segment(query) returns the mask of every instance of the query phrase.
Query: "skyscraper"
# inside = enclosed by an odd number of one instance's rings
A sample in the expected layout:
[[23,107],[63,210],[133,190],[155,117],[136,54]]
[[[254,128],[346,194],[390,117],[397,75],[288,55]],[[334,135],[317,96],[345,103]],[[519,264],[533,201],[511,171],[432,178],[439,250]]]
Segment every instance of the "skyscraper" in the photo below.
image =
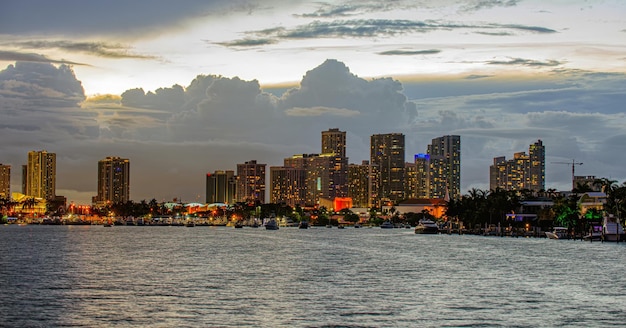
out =
[[11,165],[5,165],[0,163],[0,198],[11,198],[10,185]]
[[241,164],[237,164],[237,177],[236,200],[242,202],[250,202],[259,201],[263,204],[265,201],[266,181],[266,164],[258,164],[256,160],[252,160]]
[[128,159],[117,157],[106,157],[106,158],[98,162],[98,174],[97,195],[95,199],[96,206],[103,206],[107,204],[122,203],[128,202],[130,198],[130,164]]
[[350,164],[348,172],[348,197],[351,197],[353,202],[353,206],[367,208],[371,207],[372,200],[376,198],[371,196],[377,196],[377,192],[371,189],[373,186],[371,178],[377,176],[376,172],[372,172],[373,167],[370,165],[368,160],[364,160],[361,164]]
[[222,203],[231,204],[235,201],[236,179],[233,170],[217,170],[213,174],[209,173],[206,174],[206,203]]
[[530,145],[528,155],[524,152],[520,152],[514,153],[514,159],[508,160],[503,156],[493,158],[493,165],[490,166],[490,189],[494,190],[498,188],[505,190],[529,190],[534,191],[545,190],[545,148],[540,140]]
[[41,198],[45,200],[51,200],[55,198],[56,194],[56,154],[44,151],[30,151],[28,154],[28,160],[26,176],[26,187],[25,194],[32,197]]
[[335,157],[331,160],[333,163],[328,173],[330,186],[328,192],[328,198],[333,199],[336,197],[346,197],[348,194],[348,159],[346,156],[346,132],[335,128],[326,131],[322,131],[321,146],[322,155],[326,157]]
[[456,135],[448,135],[434,138],[428,147],[427,152],[430,157],[430,198],[444,198],[447,196],[454,199],[459,199],[461,194],[461,189],[460,185],[461,177],[461,167],[460,163],[461,159],[461,143],[460,136]]
[[405,185],[405,138],[404,134],[398,133],[391,133],[389,134],[377,134],[371,136],[370,147],[370,161],[371,165],[377,168],[378,175],[374,181],[375,189],[378,191],[377,204],[372,204],[380,208],[382,202],[395,202],[404,198]]

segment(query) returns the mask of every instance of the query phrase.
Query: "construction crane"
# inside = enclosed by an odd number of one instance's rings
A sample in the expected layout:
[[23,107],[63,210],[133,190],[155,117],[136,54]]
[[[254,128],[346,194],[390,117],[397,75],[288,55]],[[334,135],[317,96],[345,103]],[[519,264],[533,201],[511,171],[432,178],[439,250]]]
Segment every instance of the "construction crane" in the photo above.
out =
[[576,188],[575,181],[575,166],[577,165],[581,165],[584,163],[580,162],[576,162],[573,158],[571,162],[551,162],[554,164],[564,164],[571,165],[572,169],[572,190]]

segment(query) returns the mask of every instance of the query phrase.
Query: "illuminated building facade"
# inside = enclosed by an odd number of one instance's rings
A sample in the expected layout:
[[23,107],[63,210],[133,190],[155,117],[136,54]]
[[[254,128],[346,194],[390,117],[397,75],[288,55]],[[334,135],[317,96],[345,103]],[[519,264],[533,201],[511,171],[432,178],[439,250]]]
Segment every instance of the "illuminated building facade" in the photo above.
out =
[[266,178],[266,164],[258,164],[256,160],[252,160],[241,164],[237,164],[237,180],[236,197],[238,202],[253,202],[258,201],[264,204],[265,200],[265,194],[266,186],[265,182]]
[[272,166],[270,169],[270,186],[271,184],[270,199],[270,203],[285,203],[288,205],[293,207],[297,205],[304,206],[306,202],[306,170],[302,168],[283,166]]
[[106,157],[106,158],[98,162],[98,170],[97,195],[95,199],[95,204],[98,206],[103,206],[107,204],[124,203],[128,202],[130,199],[130,163],[128,159],[117,157]]
[[365,160],[360,164],[350,164],[348,168],[348,197],[352,198],[353,206],[358,207],[367,208],[371,207],[372,197],[376,192],[371,190],[372,186],[372,177],[376,175],[372,171],[373,167],[369,165],[369,161]]
[[5,165],[0,163],[0,198],[10,198],[11,196],[10,186],[11,166],[9,165]]
[[217,170],[213,174],[209,173],[206,174],[206,203],[218,203],[233,204],[235,199],[236,187],[236,178],[233,170]]
[[415,198],[420,199],[426,199],[431,198],[430,185],[430,154],[420,153],[414,156],[415,172]]
[[405,138],[404,134],[398,133],[392,133],[388,134],[380,134],[372,135],[370,139],[370,162],[372,166],[376,167],[377,175],[374,181],[375,187],[378,193],[374,206],[380,207],[382,203],[391,202],[397,202],[405,197]]
[[452,199],[459,199],[461,194],[461,188],[460,184],[461,180],[461,140],[459,135],[448,135],[432,139],[431,143],[427,148],[430,163],[429,168],[429,188],[430,196],[426,198],[444,198],[449,197]]
[[55,198],[56,194],[56,154],[44,151],[30,151],[28,154],[28,161],[26,173],[25,193],[27,196],[39,198],[46,200],[51,200]]
[[321,145],[322,155],[326,157],[335,157],[330,159],[332,166],[328,172],[329,178],[329,188],[327,196],[331,199],[338,197],[346,197],[348,194],[348,159],[346,156],[346,132],[335,128],[327,131],[322,131]]
[[505,156],[495,157],[489,171],[490,181],[490,190],[495,190],[498,188],[509,191],[512,190],[525,190],[536,191],[545,190],[545,148],[540,139],[535,143],[530,145],[528,155],[524,152],[518,152],[514,154],[514,158],[510,160],[506,160]]

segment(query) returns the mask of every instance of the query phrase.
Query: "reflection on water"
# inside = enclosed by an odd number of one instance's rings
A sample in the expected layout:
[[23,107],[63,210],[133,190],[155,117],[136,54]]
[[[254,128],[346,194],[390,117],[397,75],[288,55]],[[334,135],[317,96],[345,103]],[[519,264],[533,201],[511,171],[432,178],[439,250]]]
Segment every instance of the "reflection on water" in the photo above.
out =
[[94,327],[147,326],[156,327],[211,326],[317,327],[322,326],[367,327],[516,326],[520,327],[621,326],[626,322],[626,276],[623,269],[626,258],[626,245],[538,239],[435,235],[417,235],[406,229],[313,229],[282,228],[277,231],[249,228],[183,227],[19,226],[0,226],[0,326],[19,327],[79,326]]

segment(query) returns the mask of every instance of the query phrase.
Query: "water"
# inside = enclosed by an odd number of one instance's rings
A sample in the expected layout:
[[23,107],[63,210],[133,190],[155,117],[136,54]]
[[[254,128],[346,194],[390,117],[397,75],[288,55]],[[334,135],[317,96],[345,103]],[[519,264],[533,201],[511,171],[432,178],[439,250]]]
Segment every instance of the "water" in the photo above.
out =
[[626,271],[626,244],[538,239],[445,235],[416,235],[409,229],[352,228],[340,229],[314,228],[306,230],[283,228],[277,231],[250,228],[236,229],[223,227],[29,226],[0,226],[0,326],[13,327],[241,327],[577,327],[625,326],[626,322]]

